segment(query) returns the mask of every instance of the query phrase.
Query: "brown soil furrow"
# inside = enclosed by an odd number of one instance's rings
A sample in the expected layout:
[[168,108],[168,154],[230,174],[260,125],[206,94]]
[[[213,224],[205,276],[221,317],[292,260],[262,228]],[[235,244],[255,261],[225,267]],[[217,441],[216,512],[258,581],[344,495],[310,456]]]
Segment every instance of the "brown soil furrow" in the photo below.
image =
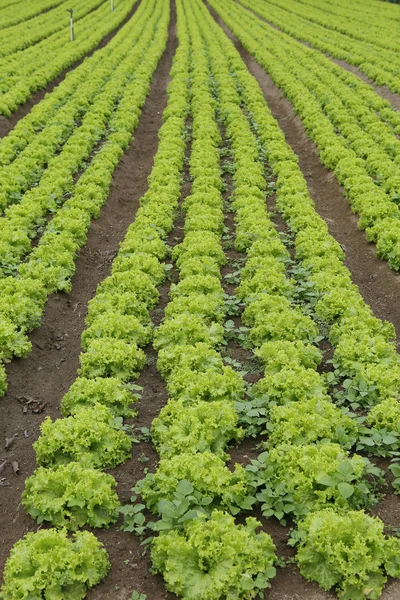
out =
[[104,37],[96,47],[83,58],[75,62],[61,73],[44,88],[39,90],[32,94],[28,100],[23,104],[9,117],[0,116],[0,139],[5,136],[14,128],[18,121],[27,115],[33,107],[41,101],[47,93],[49,93],[63,81],[68,73],[79,66],[85,59],[91,56],[98,50],[106,46],[125,24],[130,20],[137,10],[141,3],[141,0],[138,0],[128,15],[111,33]]
[[[175,45],[175,26],[173,21],[170,26],[168,46],[154,74],[150,90],[131,144],[114,173],[110,194],[98,220],[93,222],[89,232],[88,239],[77,260],[72,292],[68,294],[55,294],[48,301],[41,327],[32,334],[31,339],[34,349],[27,359],[14,361],[7,365],[9,388],[0,405],[1,418],[0,437],[4,449],[4,440],[17,432],[18,436],[9,452],[0,451],[0,459],[19,460],[20,474],[15,477],[9,464],[1,475],[7,478],[11,486],[1,488],[0,505],[0,529],[3,543],[0,554],[0,570],[2,570],[11,546],[26,532],[35,528],[34,523],[18,506],[26,477],[36,468],[32,442],[38,437],[40,424],[46,415],[58,418],[60,401],[76,377],[80,347],[80,337],[84,327],[84,321],[88,300],[94,295],[97,285],[109,274],[112,261],[129,225],[133,220],[141,197],[147,189],[147,178],[150,172],[158,143],[158,131],[162,123],[162,114],[167,102],[167,86]],[[26,397],[49,402],[42,414],[22,413],[22,406],[17,398]]]

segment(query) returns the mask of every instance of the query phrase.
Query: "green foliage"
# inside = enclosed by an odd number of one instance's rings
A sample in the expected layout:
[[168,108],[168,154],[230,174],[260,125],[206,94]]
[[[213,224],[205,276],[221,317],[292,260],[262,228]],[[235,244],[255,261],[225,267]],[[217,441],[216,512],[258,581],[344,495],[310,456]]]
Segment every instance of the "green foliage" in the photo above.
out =
[[106,551],[92,533],[85,531],[77,532],[72,539],[68,538],[65,530],[47,529],[28,534],[15,544],[6,563],[4,575],[4,584],[1,591],[2,600],[14,600],[50,598],[56,598],[60,600],[83,600],[86,596],[86,590],[100,582],[108,572],[109,564]]
[[269,435],[267,444],[270,449],[278,444],[285,443],[297,445],[304,445],[319,442],[332,442],[340,444],[344,448],[350,449],[355,445],[359,431],[359,425],[355,419],[345,414],[332,403],[324,399],[310,398],[312,399],[297,402],[293,402],[283,406],[271,406],[269,414],[269,420],[266,428]]
[[223,400],[227,402],[239,400],[244,396],[244,384],[242,379],[238,373],[228,366],[216,366],[202,370],[194,368],[186,367],[188,360],[183,360],[177,369],[172,372],[168,380],[167,388],[169,393],[173,398],[180,399],[187,402],[200,400],[213,401]]
[[267,373],[262,379],[253,386],[252,391],[253,396],[264,400],[264,405],[281,404],[314,398],[323,399],[328,399],[327,392],[327,388],[319,374],[312,369],[307,369],[303,367],[286,367],[281,369],[276,373],[271,374]]
[[53,422],[47,416],[41,426],[41,435],[33,445],[35,451],[38,464],[43,466],[54,467],[73,461],[80,462],[82,466],[98,468],[110,468],[127,460],[130,455],[131,442],[128,436],[121,430],[117,429],[118,425],[112,414],[104,405],[96,404],[92,407],[80,410],[76,415],[62,419],[58,419]]
[[159,416],[153,420],[151,431],[153,442],[160,456],[165,457],[185,453],[210,452],[223,459],[228,457],[224,450],[229,441],[239,441],[245,433],[238,426],[238,416],[232,405],[224,401],[205,402],[201,400],[193,405],[187,405],[182,399],[170,402],[161,411]]
[[110,312],[104,312],[103,314],[94,319],[90,326],[86,328],[82,335],[82,346],[85,351],[88,348],[92,340],[110,338],[132,342],[139,346],[143,346],[149,343],[152,337],[152,331],[151,327],[142,324],[138,317],[131,315],[122,315],[118,313]]
[[94,469],[83,467],[78,463],[73,462],[66,465],[61,465],[55,470],[40,467],[26,481],[25,489],[22,498],[22,503],[29,515],[33,517],[38,523],[48,522],[58,528],[63,527],[74,530],[85,525],[93,527],[107,527],[117,519],[119,502],[117,494],[114,490],[116,483],[113,477]]
[[205,342],[213,346],[217,346],[222,342],[223,336],[223,330],[222,326],[216,323],[208,325],[199,317],[187,315],[179,315],[164,322],[155,333],[154,338],[154,346],[157,351],[173,345],[182,345],[199,342]]
[[205,320],[210,320],[220,322],[224,319],[224,302],[220,294],[216,295],[197,293],[191,293],[186,296],[178,296],[169,302],[165,310],[165,317],[168,318],[185,314],[199,317]]
[[269,580],[275,576],[275,547],[270,537],[264,533],[255,533],[260,523],[252,518],[248,518],[245,525],[236,525],[232,516],[219,511],[214,511],[209,519],[197,519],[189,521],[182,532],[175,530],[160,534],[153,542],[151,556],[154,570],[161,573],[166,581],[167,589],[181,597],[190,600],[215,600],[229,598],[233,600],[254,598],[270,585]]
[[389,466],[389,468],[391,471],[394,477],[392,484],[393,488],[395,489],[397,493],[400,493],[400,467],[399,460],[398,458],[393,460]]
[[266,342],[259,348],[255,350],[255,354],[265,365],[265,374],[272,374],[278,372],[284,368],[292,368],[296,366],[303,367],[307,369],[316,369],[321,362],[322,358],[322,354],[316,347],[298,340],[292,342],[285,340],[276,340],[272,342]]
[[160,501],[172,500],[174,494],[180,481],[185,480],[191,484],[194,490],[210,498],[212,503],[211,508],[218,507],[228,508],[235,515],[239,510],[238,506],[244,505],[247,497],[247,487],[245,471],[241,466],[236,464],[232,473],[221,458],[209,452],[193,454],[183,453],[166,458],[162,458],[155,473],[150,473],[136,485],[135,492],[140,493],[149,509],[158,514]]
[[82,377],[78,377],[62,399],[61,408],[63,416],[67,417],[75,414],[83,408],[87,408],[97,403],[105,406],[117,417],[131,418],[137,415],[137,411],[131,407],[134,402],[137,402],[140,396],[137,392],[133,393],[133,389],[142,389],[137,386],[122,383],[118,378],[100,378],[89,379]]
[[192,344],[173,345],[169,346],[167,345],[158,352],[157,369],[165,379],[173,374],[178,367],[186,368],[194,371],[203,372],[213,368],[220,369],[224,366],[221,355],[208,343],[204,342],[196,342]]
[[371,409],[368,414],[366,420],[369,425],[378,429],[384,429],[389,432],[400,435],[400,403],[397,399],[392,398],[384,400]]
[[383,524],[378,518],[370,517],[362,511],[350,511],[344,514],[338,514],[332,509],[328,509],[309,514],[299,525],[299,530],[292,534],[291,543],[298,545],[296,558],[303,576],[310,581],[316,581],[325,591],[335,587],[339,598],[343,600],[377,600],[380,596],[388,575],[394,577],[400,577],[400,540],[396,538],[386,538],[383,533]]
[[92,339],[88,345],[86,352],[80,355],[80,359],[81,367],[79,371],[80,375],[89,379],[100,377],[114,377],[124,381],[132,380],[137,378],[145,363],[146,358],[144,353],[134,342],[130,343],[122,339],[107,338]]
[[339,511],[346,511],[352,508],[357,509],[364,506],[373,504],[376,500],[372,492],[371,486],[364,477],[368,475],[379,476],[382,472],[366,459],[356,455],[352,457],[336,443],[300,445],[280,444],[266,453],[261,454],[258,461],[254,461],[246,467],[250,484],[259,490],[256,496],[261,503],[264,516],[274,515],[280,520],[287,514],[297,519],[310,512],[314,512],[332,505]]

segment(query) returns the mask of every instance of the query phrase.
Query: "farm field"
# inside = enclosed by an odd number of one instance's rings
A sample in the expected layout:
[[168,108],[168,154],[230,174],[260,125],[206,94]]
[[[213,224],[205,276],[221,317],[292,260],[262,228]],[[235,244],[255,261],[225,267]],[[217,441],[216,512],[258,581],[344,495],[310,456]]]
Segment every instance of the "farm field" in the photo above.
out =
[[[400,97],[400,6],[379,0],[151,0],[77,1],[74,5],[61,0],[0,0],[0,536],[0,600],[152,599],[227,600],[262,598],[269,600],[397,600],[400,596],[400,317]],[[69,9],[73,12],[74,40],[70,40]]]

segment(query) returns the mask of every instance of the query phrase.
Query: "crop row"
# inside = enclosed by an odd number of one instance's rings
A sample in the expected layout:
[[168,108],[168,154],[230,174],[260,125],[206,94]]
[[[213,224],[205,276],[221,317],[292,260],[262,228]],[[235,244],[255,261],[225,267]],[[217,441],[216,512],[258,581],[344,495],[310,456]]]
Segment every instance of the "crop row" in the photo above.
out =
[[[269,536],[256,530],[261,524],[251,516],[240,526],[233,517],[258,503],[266,516],[293,517],[297,527],[290,539],[298,546],[297,559],[303,574],[326,589],[336,586],[341,598],[364,598],[367,590],[378,597],[388,575],[399,576],[399,540],[383,535],[383,523],[358,510],[374,499],[371,479],[381,475],[366,458],[348,453],[366,432],[354,416],[332,403],[328,393],[336,385],[341,401],[369,410],[368,421],[376,426],[370,450],[390,455],[398,440],[400,363],[394,346],[394,327],[375,318],[362,298],[343,263],[344,253],[314,209],[297,160],[270,112],[259,87],[235,49],[200,0],[177,0],[179,47],[174,62],[159,146],[146,195],[108,276],[90,303],[82,344],[79,376],[62,401],[63,419],[44,421],[41,436],[34,446],[39,467],[27,481],[22,503],[32,517],[55,528],[28,535],[16,544],[6,565],[4,600],[20,598],[26,589],[79,598],[105,575],[108,567],[107,556],[92,534],[79,531],[72,542],[61,527],[106,526],[116,520],[118,504],[113,478],[102,471],[129,458],[132,443],[122,426],[123,418],[133,416],[131,384],[145,365],[144,347],[153,337],[149,311],[159,301],[157,288],[165,279],[166,238],[172,227],[180,192],[188,115],[193,125],[190,161],[191,191],[185,199],[184,239],[171,253],[179,273],[179,283],[171,285],[170,300],[153,342],[158,354],[157,367],[166,382],[170,401],[152,424],[152,440],[161,458],[157,469],[135,487],[158,520],[150,527],[159,534],[152,542],[153,569],[163,574],[169,590],[191,600],[216,600],[220,598],[252,598],[264,590],[275,573],[275,548]],[[267,451],[247,467],[227,468],[227,444],[241,439],[246,432],[238,425],[246,390],[241,375],[223,363],[224,323],[227,311],[220,272],[227,259],[221,242],[224,229],[224,182],[221,166],[224,132],[232,159],[233,194],[230,200],[236,223],[235,248],[247,256],[236,295],[244,305],[243,320],[249,328],[249,342],[265,368],[264,377],[252,388],[249,402],[268,411]],[[44,268],[28,259],[49,290],[65,287],[73,269],[73,257],[86,234],[81,196],[56,237],[45,233],[38,248],[49,238],[52,262]],[[266,212],[266,183],[276,185],[276,202],[293,235],[298,278],[288,276],[294,264]],[[164,3],[161,21],[141,67],[147,64],[148,79],[165,45],[168,8]],[[328,377],[320,374],[319,330],[315,319],[323,322],[334,350],[334,374]],[[131,117],[130,107],[141,103],[124,97],[118,107],[122,124]],[[110,126],[123,147],[128,143],[134,124],[123,134],[112,119]],[[115,161],[108,172],[95,170],[96,182],[111,179]],[[5,348],[16,349],[23,338],[8,338],[4,328]],[[17,306],[8,301],[16,316],[28,297],[26,287]],[[69,199],[52,222],[59,226]],[[143,515],[139,515],[136,530],[144,532]],[[2,281],[18,286],[21,276]],[[106,150],[106,144],[78,183]],[[72,234],[79,245],[66,245]],[[59,549],[49,561],[48,548]],[[300,287],[307,302],[299,302]],[[109,189],[102,189],[101,205]],[[31,573],[39,561],[42,570]],[[343,547],[350,558],[343,560]]]
[[[139,7],[136,16],[123,27],[104,48],[97,50],[80,65],[67,74],[60,84],[50,93],[46,94],[40,102],[34,105],[31,111],[27,115],[20,119],[13,129],[0,142],[0,167],[11,164],[44,129],[51,126],[63,125],[66,117],[62,111],[67,103],[72,101],[75,108],[69,108],[78,123],[92,96],[87,95],[93,85],[93,98],[97,91],[96,81],[103,65],[106,69],[111,57],[126,43],[127,38],[131,34],[131,30],[143,9]],[[56,129],[60,145],[67,138],[59,133],[62,129]],[[54,140],[50,135],[43,145],[49,145],[54,148]],[[43,166],[40,162],[40,154],[31,151],[36,161]],[[82,93],[82,106],[80,105],[78,91]],[[120,61],[126,54],[116,55]],[[2,187],[8,188],[6,182],[2,182]],[[4,195],[1,203],[4,210]],[[43,138],[39,137],[39,148],[40,142]],[[94,83],[90,84],[93,76]],[[47,158],[52,157],[50,152]]]
[[[71,177],[89,156],[94,144],[104,136],[106,123],[102,123],[119,101],[125,86],[133,79],[136,68],[140,61],[143,44],[135,46],[140,36],[144,21],[154,18],[154,2],[145,2],[117,37],[118,44],[114,44],[112,50],[92,67],[91,76],[78,87],[59,109],[53,119],[50,118],[41,131],[27,130],[25,122],[20,126],[24,133],[24,149],[15,131],[0,143],[0,155],[4,157],[0,172],[0,206],[4,210],[11,204],[29,204],[31,198],[40,203],[40,198],[53,198],[58,204],[71,184],[64,174],[66,165]],[[18,208],[7,211],[5,217],[12,231],[13,210],[22,210]],[[8,251],[3,254],[3,263],[6,268]],[[87,145],[81,148],[83,139],[87,140]],[[97,125],[96,119],[103,124],[103,129]],[[30,189],[30,193],[23,196],[24,192]],[[5,231],[3,240],[8,239]]]
[[[0,49],[0,56],[6,56],[29,47],[38,42],[48,37],[63,28],[66,40],[68,39],[69,31],[69,18],[67,12],[69,6],[69,2],[65,1],[52,10],[39,15],[32,19],[7,28],[2,34],[2,45]],[[74,3],[74,22],[76,22],[90,12],[99,7],[103,0],[92,0],[88,2],[81,0]]]
[[346,401],[367,407],[398,396],[400,387],[400,362],[393,342],[395,335],[393,326],[374,317],[370,308],[364,301],[358,289],[351,281],[350,273],[343,263],[344,252],[328,232],[327,225],[316,212],[303,175],[298,165],[298,159],[286,142],[283,134],[270,112],[260,89],[252,76],[242,68],[242,62],[237,52],[231,49],[230,56],[235,73],[242,88],[242,96],[262,144],[276,181],[276,197],[277,207],[287,223],[294,238],[295,259],[304,270],[301,275],[310,289],[315,315],[329,327],[329,340],[334,348],[333,363],[336,370],[336,376],[346,378],[348,387]]
[[[218,359],[218,323],[222,316],[222,289],[217,280],[217,267],[221,266],[223,258],[216,234],[221,235],[220,201],[212,188],[220,188],[217,176],[218,156],[214,151],[218,129],[208,121],[210,107],[214,109],[210,92],[201,96],[203,106],[198,107],[195,83],[192,94],[195,101],[191,171],[194,179],[192,193],[183,204],[188,211],[185,241],[173,251],[181,276],[180,284],[171,288],[171,301],[166,310],[166,319],[155,334],[155,346],[159,351],[158,368],[166,380],[171,400],[152,425],[152,439],[161,456],[159,468],[136,486],[149,509],[162,518],[158,528],[162,533],[153,544],[152,556],[155,569],[163,573],[169,589],[186,598],[217,598],[226,594],[225,580],[216,582],[212,574],[220,561],[228,559],[222,551],[208,558],[209,569],[202,576],[204,595],[193,589],[191,583],[209,549],[202,531],[214,540],[224,540],[229,521],[223,518],[220,508],[234,513],[250,507],[255,500],[250,494],[252,488],[258,488],[257,501],[264,502],[265,513],[302,517],[311,510],[328,531],[332,522],[339,519],[347,537],[349,531],[362,540],[364,527],[372,528],[371,538],[378,546],[380,588],[386,579],[384,573],[398,574],[395,558],[398,547],[396,540],[384,537],[382,523],[350,509],[366,505],[370,491],[363,477],[380,474],[368,460],[348,453],[358,437],[358,424],[329,402],[326,383],[316,370],[322,356],[308,343],[319,333],[314,323],[290,302],[292,283],[285,275],[286,251],[265,213],[265,182],[257,160],[257,145],[249,132],[249,125],[234,102],[241,104],[223,58],[230,51],[225,42],[219,50],[214,43],[219,31],[208,31],[192,4],[189,20],[199,24],[209,49],[211,69],[207,86],[211,89],[211,76],[217,87],[223,116],[234,154],[234,205],[237,211],[238,234],[235,247],[249,252],[249,260],[242,274],[242,283],[237,293],[247,306],[243,316],[251,326],[250,340],[261,346],[258,354],[266,363],[266,375],[254,391],[254,397],[272,406],[270,427],[275,428],[275,438],[271,436],[269,457],[247,469],[257,475],[248,482],[243,470],[237,465],[231,474],[223,468],[224,445],[236,437],[234,416],[216,406],[210,411],[210,405],[225,398],[225,403],[244,396],[239,380]],[[315,573],[308,574],[305,558],[302,572],[329,588],[336,583],[347,589],[368,586],[370,564],[367,556],[363,572],[355,577],[351,566],[335,564],[332,570],[336,579],[327,586]],[[210,139],[209,143],[202,137],[202,150],[209,150],[201,159],[208,170],[198,170],[196,117],[199,113]],[[192,215],[193,197],[197,193],[198,177],[204,186],[206,172],[209,177],[206,215],[200,203]],[[261,578],[247,566],[247,573],[254,578],[246,583],[249,598],[257,592],[257,586],[268,586],[267,577]],[[240,89],[254,92],[244,70],[236,61],[236,78],[241,74]],[[307,551],[315,558],[317,551],[311,535],[306,531]],[[281,136],[280,153],[276,136],[276,155],[287,158],[288,150]],[[194,520],[194,512],[211,517],[201,526]],[[320,563],[333,561],[326,547],[318,558]],[[236,598],[242,593],[239,580],[231,592]],[[230,572],[231,582],[239,575],[241,564]],[[317,512],[334,503],[337,511]],[[199,312],[209,332],[199,327]],[[295,437],[300,416],[304,427]],[[325,466],[325,480],[321,481],[320,464]],[[240,563],[245,565],[246,555],[240,552]],[[208,276],[214,263],[214,281]],[[193,265],[197,270],[197,279],[192,278]],[[194,222],[194,232],[202,231],[202,236],[192,236]],[[186,571],[180,565],[190,563],[190,567]],[[202,73],[198,61],[195,73]],[[284,490],[284,480],[292,489]],[[271,564],[265,572],[272,575]],[[255,546],[248,544],[255,556]],[[300,477],[299,463],[304,470]],[[325,493],[318,494],[319,485]],[[305,520],[300,527],[308,528]]]
[[[74,535],[82,553],[93,554],[91,563],[81,559],[80,572],[76,573],[71,549],[53,557],[53,567],[47,562],[44,545],[66,547],[70,543],[63,528],[74,531],[83,526],[107,527],[117,519],[119,505],[113,477],[101,470],[118,465],[130,456],[132,441],[122,428],[123,418],[135,416],[136,412],[131,407],[135,399],[133,380],[137,378],[145,363],[145,356],[141,348],[152,338],[150,311],[158,301],[158,287],[168,275],[163,263],[167,250],[165,239],[172,227],[174,214],[180,192],[181,177],[185,148],[184,136],[188,94],[187,77],[189,47],[182,42],[175,57],[168,92],[168,105],[163,116],[164,122],[159,134],[159,147],[149,181],[149,189],[143,197],[134,222],[129,228],[112,267],[112,274],[101,283],[94,298],[90,301],[85,330],[83,334],[79,376],[63,398],[61,408],[64,417],[53,422],[47,418],[41,426],[41,435],[34,446],[38,468],[27,481],[22,501],[28,513],[40,523],[46,522],[52,525],[53,529],[31,534],[16,544],[7,563],[2,597],[9,599],[17,598],[26,587],[38,594],[60,586],[64,590],[71,586],[75,591],[74,600],[85,596],[86,588],[98,583],[108,571],[107,557],[92,534],[79,532]],[[40,560],[43,570],[21,578],[19,571],[25,552],[31,565]],[[162,34],[148,55],[156,63],[165,45],[165,26]],[[168,18],[168,5],[163,4],[163,12]]]
[[[31,346],[24,334],[38,326],[48,295],[58,290],[68,290],[71,286],[70,280],[75,270],[74,260],[80,248],[85,244],[91,219],[97,217],[108,195],[114,170],[131,139],[138,122],[140,113],[149,89],[153,72],[165,47],[167,36],[168,10],[162,6],[162,2],[156,2],[156,9],[150,21],[152,25],[137,46],[141,60],[133,80],[126,85],[115,110],[109,109],[106,140],[74,187],[73,192],[46,227],[38,245],[33,249],[25,262],[20,264],[15,277],[9,276],[0,280],[2,300],[0,326],[0,346],[3,359],[8,360],[12,355],[23,356],[30,352]],[[45,206],[33,202],[32,209],[39,212],[39,216],[44,213]],[[5,374],[1,379],[1,392],[6,390]],[[28,210],[26,218],[32,222],[31,214]],[[111,96],[104,99],[109,105]]]
[[0,27],[2,30],[20,22],[28,20],[40,13],[55,7],[60,4],[64,0],[37,0],[28,3],[24,2],[17,2],[8,2],[2,5],[0,12]]
[[[154,570],[162,574],[169,590],[184,598],[253,597],[269,585],[269,579],[275,575],[273,564],[275,560],[274,546],[269,536],[255,531],[260,525],[253,517],[247,518],[245,524],[236,524],[232,515],[247,505],[245,470],[236,464],[233,473],[226,465],[225,447],[231,441],[239,440],[243,435],[234,403],[244,397],[244,383],[240,375],[224,363],[220,352],[226,309],[220,271],[227,260],[222,247],[223,221],[223,181],[220,160],[222,138],[216,118],[225,111],[214,85],[222,90],[224,83],[214,63],[218,58],[207,52],[202,38],[200,22],[190,2],[178,2],[178,17],[182,29],[187,28],[191,46],[191,96],[192,140],[190,160],[191,191],[182,204],[185,214],[183,241],[174,248],[172,256],[179,272],[179,282],[171,286],[170,301],[165,310],[165,317],[154,337],[154,346],[158,353],[157,367],[166,382],[169,400],[152,425],[152,441],[160,456],[158,467],[135,486],[150,511],[160,518],[153,528],[160,533],[152,542],[151,556]],[[241,176],[245,182],[249,175],[244,169]],[[194,583],[199,577],[201,581],[201,589]]]
[[[48,213],[57,213],[69,194],[74,194],[74,180],[79,170],[85,171],[85,161],[89,161],[97,145],[106,142],[111,133],[110,125],[125,94],[134,80],[138,68],[152,42],[154,29],[157,25],[161,9],[159,4],[152,0],[142,5],[127,32],[126,40],[94,70],[88,81],[81,86],[78,93],[59,111],[57,120],[38,134],[10,165],[4,166],[0,171],[0,181],[3,180],[3,204],[13,203],[5,211],[2,221],[3,227],[0,234],[1,257],[0,262],[0,277],[13,276],[20,265],[22,255],[26,258],[31,250],[32,239],[43,224]],[[142,34],[144,22],[148,24],[146,31]],[[80,125],[75,126],[77,116],[81,120]],[[31,188],[23,195],[25,186]],[[63,136],[70,136],[65,142]],[[58,147],[64,141],[63,148]]]
[[[365,23],[360,22],[358,18],[353,18],[347,13],[341,16],[337,14],[327,13],[315,7],[311,10],[307,6],[291,1],[283,5],[288,12],[294,14],[298,17],[304,18],[313,24],[321,25],[324,29],[329,31],[333,30],[360,41],[383,48],[398,52],[399,48],[398,42],[395,38],[395,33],[396,23],[391,23],[386,20],[379,22],[379,19],[369,20],[368,32],[365,31]],[[270,4],[282,7],[281,0],[268,0],[268,4]]]
[[312,10],[316,9],[317,13],[321,12],[323,16],[332,15],[334,19],[340,20],[340,25],[344,27],[343,19],[347,17],[351,23],[354,21],[358,24],[363,23],[378,28],[381,32],[386,30],[386,32],[393,31],[397,25],[396,22],[396,13],[389,7],[389,11],[381,10],[381,5],[371,2],[368,7],[367,3],[362,4],[363,10],[360,10],[361,5],[355,2],[350,6],[343,2],[333,3],[328,0],[323,0],[316,2],[313,0],[302,0],[302,7],[307,6],[312,8]]
[[[399,209],[396,203],[399,189],[398,157],[390,158],[375,141],[374,127],[377,126],[377,137],[387,142],[387,136],[392,136],[395,148],[397,140],[388,128],[383,136],[384,125],[370,121],[368,133],[358,125],[358,121],[340,98],[342,86],[334,75],[324,77],[331,82],[331,88],[338,88],[338,97],[332,93],[326,83],[322,83],[317,73],[322,67],[321,61],[308,68],[302,65],[310,51],[284,34],[270,34],[273,30],[240,6],[223,1],[213,4],[246,47],[256,58],[293,104],[295,111],[300,115],[308,133],[317,146],[322,162],[333,171],[345,190],[353,211],[360,215],[359,227],[367,230],[367,239],[376,243],[378,256],[386,260],[393,269],[400,269],[400,228]],[[352,102],[363,103],[359,96],[344,88],[347,98],[352,95]]]
[[93,50],[105,36],[112,32],[127,16],[137,0],[122,0],[118,4],[118,9],[111,13],[109,4],[103,2],[100,7],[78,20],[75,26],[75,42],[70,42],[67,33],[63,31],[56,32],[47,38],[30,47],[11,55],[0,58],[0,114],[8,116],[29,98],[32,93],[44,87],[64,70]]
[[[400,92],[400,79],[398,73],[398,51],[371,44],[367,41],[356,40],[338,31],[328,29],[309,19],[311,10],[307,8],[299,8],[299,3],[289,2],[284,4],[279,0],[272,2],[260,2],[250,3],[246,0],[240,0],[242,4],[252,9],[258,14],[288,34],[337,59],[344,60],[356,66],[372,80],[379,85],[386,85],[394,92]],[[390,40],[391,36],[382,34],[379,40]]]

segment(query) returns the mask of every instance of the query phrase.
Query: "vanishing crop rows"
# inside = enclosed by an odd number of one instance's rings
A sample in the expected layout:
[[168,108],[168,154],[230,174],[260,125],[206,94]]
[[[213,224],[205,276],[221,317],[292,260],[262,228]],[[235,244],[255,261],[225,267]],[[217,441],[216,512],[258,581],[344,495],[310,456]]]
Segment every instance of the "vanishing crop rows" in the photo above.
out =
[[[288,544],[296,549],[295,560],[303,576],[345,600],[378,599],[389,577],[400,577],[400,539],[368,512],[388,491],[384,472],[375,463],[383,457],[395,477],[391,485],[399,491],[400,360],[396,350],[394,325],[376,317],[352,281],[343,250],[316,211],[297,157],[270,111],[257,80],[250,73],[238,50],[213,17],[213,8],[288,97],[320,152],[321,161],[334,171],[377,252],[395,271],[400,268],[398,113],[372,89],[322,55],[274,29],[238,3],[225,0],[175,0],[177,41],[158,146],[146,191],[112,263],[110,275],[101,282],[88,305],[76,379],[62,399],[60,419],[44,418],[39,438],[33,444],[38,468],[26,480],[20,504],[40,527],[15,543],[5,568],[1,599],[54,598],[78,600],[105,578],[110,568],[107,550],[96,537],[96,529],[114,526],[122,512],[124,531],[136,534],[149,554],[153,571],[161,576],[169,593],[192,600],[246,599],[263,597],[284,563],[264,525],[270,517],[291,528]],[[0,297],[0,351],[3,362],[25,357],[33,350],[27,334],[39,326],[50,294],[70,291],[78,251],[85,245],[90,224],[107,200],[115,167],[132,141],[155,69],[167,45],[171,8],[164,0],[142,0],[135,13],[107,45],[77,67],[0,142]],[[130,460],[137,440],[134,425],[140,406],[137,379],[147,369],[149,350],[157,352],[157,369],[169,397],[149,431],[159,462],[139,481],[133,481],[132,503],[121,508],[114,475],[106,472]],[[344,2],[335,4],[335,30],[361,43],[363,27],[347,17]],[[257,454],[241,464],[232,462],[231,453],[252,438],[257,440]],[[154,324],[163,284],[170,291],[159,326]],[[324,0],[311,22],[323,24],[332,4]],[[185,215],[177,244],[169,243],[180,214]],[[260,11],[279,2],[240,2]],[[393,25],[384,20],[374,24],[374,35]],[[246,355],[258,374],[252,378],[242,356]],[[7,393],[6,369],[2,369],[0,392]],[[292,4],[307,12],[313,1],[305,2]]]

